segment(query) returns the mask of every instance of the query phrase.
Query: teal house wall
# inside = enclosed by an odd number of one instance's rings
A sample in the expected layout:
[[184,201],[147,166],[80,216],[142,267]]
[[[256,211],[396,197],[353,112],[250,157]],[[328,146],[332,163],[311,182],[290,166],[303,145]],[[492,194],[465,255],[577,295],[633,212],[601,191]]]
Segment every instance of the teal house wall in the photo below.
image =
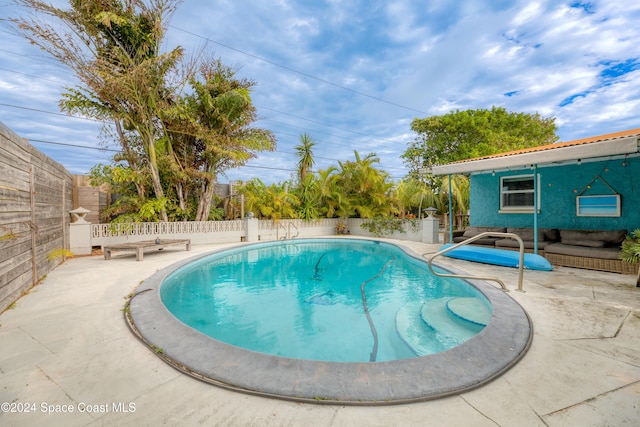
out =
[[[540,177],[539,181],[540,201],[538,219],[538,228],[613,230],[624,229],[630,231],[640,228],[640,157],[629,157],[575,164],[539,167],[537,171]],[[533,171],[530,167],[512,171],[475,173],[470,176],[470,224],[474,226],[533,227],[533,213],[500,213],[500,176],[532,175]],[[576,198],[580,193],[584,195],[621,194],[621,217],[592,217],[576,216]],[[611,188],[599,180],[593,181],[598,176],[602,177]]]

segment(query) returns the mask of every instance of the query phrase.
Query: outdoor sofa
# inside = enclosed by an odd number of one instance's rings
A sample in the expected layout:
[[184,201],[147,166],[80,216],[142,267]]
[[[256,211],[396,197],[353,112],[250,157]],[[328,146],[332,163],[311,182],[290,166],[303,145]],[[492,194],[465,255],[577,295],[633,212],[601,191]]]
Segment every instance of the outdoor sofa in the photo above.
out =
[[[638,270],[638,265],[626,263],[619,259],[621,244],[627,234],[627,230],[564,230],[541,228],[538,232],[538,253],[548,259],[551,264],[556,265],[628,274],[636,274]],[[526,252],[532,252],[534,247],[534,236],[532,228],[484,227],[467,227],[465,230],[454,232],[453,242],[458,243],[484,232],[505,232],[517,234],[522,238]],[[512,250],[519,250],[519,244],[515,239],[499,237],[486,237],[471,243],[480,245]]]

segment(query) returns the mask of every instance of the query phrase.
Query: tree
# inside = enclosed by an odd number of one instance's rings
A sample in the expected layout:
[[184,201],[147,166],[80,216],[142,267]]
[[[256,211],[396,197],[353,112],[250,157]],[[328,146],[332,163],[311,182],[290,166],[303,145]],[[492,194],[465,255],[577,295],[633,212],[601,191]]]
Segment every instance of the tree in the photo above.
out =
[[283,219],[291,219],[296,217],[296,208],[299,202],[296,196],[292,193],[288,191],[289,183],[272,184],[268,187],[259,179],[255,177],[238,190],[245,198],[245,205],[247,210],[255,213],[258,218],[270,219],[276,221]]
[[374,152],[362,157],[354,150],[355,161],[339,162],[339,172],[336,178],[336,184],[342,197],[337,205],[337,212],[339,216],[344,217],[356,216],[362,218],[371,218],[379,216],[388,216],[396,212],[395,203],[390,203],[391,191],[393,187],[393,183],[389,181],[389,177],[387,173],[374,167],[380,160]]
[[436,195],[428,184],[422,181],[412,177],[407,177],[398,184],[395,188],[395,194],[399,209],[400,217],[404,218],[406,213],[410,212],[420,219],[423,208],[430,206],[440,209],[441,207],[440,200]]
[[251,80],[235,78],[235,71],[218,60],[203,61],[199,69],[199,79],[194,76],[189,81],[191,92],[177,100],[174,107],[162,114],[172,139],[178,167],[176,184],[180,194],[189,189],[194,192],[197,202],[196,221],[206,221],[210,213],[217,175],[233,167],[241,166],[255,156],[255,152],[261,150],[273,150],[275,146],[275,138],[269,130],[249,127],[256,118],[255,108],[251,102],[250,89],[256,84]]
[[335,166],[331,166],[326,169],[322,169],[318,171],[318,183],[320,214],[327,218],[331,218],[335,217],[340,209],[339,207],[343,204],[345,198],[337,184],[338,178],[337,174],[338,170]]
[[557,141],[555,119],[542,117],[538,114],[512,113],[500,107],[493,107],[489,110],[483,109],[460,111],[455,111],[445,115],[412,120],[411,129],[418,134],[401,157],[402,157],[412,173],[417,174],[419,170],[435,165],[444,164],[461,160],[553,143]]
[[[172,218],[207,220],[211,210],[216,174],[245,163],[256,151],[275,148],[275,137],[268,131],[248,127],[256,118],[249,92],[254,82],[235,79],[233,70],[216,61],[205,59],[185,62],[181,46],[162,53],[161,47],[169,18],[181,0],[99,0],[93,1],[71,0],[69,10],[63,10],[38,0],[15,0],[21,5],[34,11],[34,18],[11,18],[27,39],[69,67],[80,82],[76,87],[66,88],[60,108],[69,113],[77,113],[113,124],[114,134],[123,149],[114,161],[127,163],[133,172],[131,178],[148,177],[149,181],[133,180],[139,201],[127,205],[145,208],[144,218],[168,220],[168,208],[173,212]],[[153,188],[153,194],[147,194],[149,188]]]
[[320,215],[320,204],[319,206],[320,197],[319,180],[312,174],[307,174],[302,181],[299,182],[296,191],[299,202],[299,207],[297,213],[298,217],[305,220],[310,220],[318,218]]
[[172,72],[182,55],[182,49],[178,48],[160,55],[160,47],[166,28],[166,21],[178,4],[178,0],[131,0],[124,2],[106,0],[87,2],[76,0],[70,2],[71,9],[64,10],[37,0],[17,0],[18,4],[32,10],[36,15],[34,19],[20,18],[10,19],[18,27],[26,38],[69,67],[81,83],[73,88],[67,88],[60,105],[65,112],[82,114],[101,120],[111,120],[116,124],[126,156],[130,145],[125,131],[135,131],[137,137],[132,143],[139,143],[144,153],[145,166],[149,168],[155,195],[161,206],[161,217],[166,221],[165,200],[158,167],[158,156],[169,147],[157,117],[156,111],[166,99],[171,90],[166,84],[168,74]]
[[298,164],[298,177],[301,184],[305,179],[310,168],[312,168],[315,161],[313,155],[313,148],[316,144],[313,138],[307,133],[303,133],[300,137],[300,145],[296,146],[295,148],[298,154],[299,159]]

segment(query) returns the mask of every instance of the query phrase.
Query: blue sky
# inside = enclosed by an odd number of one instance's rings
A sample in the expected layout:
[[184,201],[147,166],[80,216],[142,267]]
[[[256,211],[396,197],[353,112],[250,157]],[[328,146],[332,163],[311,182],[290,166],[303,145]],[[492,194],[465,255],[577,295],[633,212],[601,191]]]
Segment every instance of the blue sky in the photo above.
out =
[[[556,118],[560,140],[565,141],[640,127],[640,3],[619,0],[599,1],[501,1],[497,0],[423,1],[260,0],[224,1],[185,0],[171,19],[166,47],[183,46],[190,55],[205,47],[227,64],[238,68],[238,75],[257,82],[252,94],[260,119],[255,125],[273,130],[278,140],[277,152],[262,153],[245,167],[220,176],[220,182],[257,177],[268,183],[289,179],[297,161],[294,148],[301,133],[309,133],[316,141],[316,170],[353,158],[353,149],[363,155],[374,152],[381,158],[380,166],[398,180],[408,172],[400,157],[415,136],[409,127],[412,119],[462,110],[500,106],[515,112],[537,113]],[[87,173],[95,163],[108,163],[112,152],[52,144],[56,143],[103,148],[98,123],[61,114],[57,105],[64,87],[75,83],[67,70],[14,33],[5,22],[0,22],[0,121],[74,173]],[[0,17],[24,14],[7,0],[0,1]]]

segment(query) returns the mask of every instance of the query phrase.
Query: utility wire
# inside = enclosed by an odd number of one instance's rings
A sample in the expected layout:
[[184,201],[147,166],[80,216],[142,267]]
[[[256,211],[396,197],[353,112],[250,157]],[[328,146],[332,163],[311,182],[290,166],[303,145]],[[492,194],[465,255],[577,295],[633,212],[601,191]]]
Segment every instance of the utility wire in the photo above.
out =
[[121,152],[121,150],[112,149],[100,147],[88,146],[57,142],[43,140],[35,139],[29,139],[30,142],[35,142],[49,144],[54,145],[67,146],[77,148],[90,149],[102,151],[116,152],[117,153]]
[[[371,137],[370,135],[357,131],[341,128],[319,121],[302,117],[265,107],[256,105],[257,108],[263,109],[302,120],[323,125],[329,128],[335,129],[367,137]],[[339,138],[346,139],[348,138],[317,130],[311,130],[306,128],[285,123],[266,118],[261,119],[261,120],[274,122],[275,123],[284,125],[290,127],[302,129],[306,131],[323,134]],[[0,67],[1,70],[23,75],[27,77],[33,78],[58,84],[62,82],[48,79],[42,77]],[[0,103],[1,105],[46,113],[46,111],[25,107],[23,107],[7,104]],[[100,120],[91,119],[75,116],[69,116],[65,114],[58,114],[64,116],[80,118],[87,120],[93,120],[100,123]],[[332,144],[345,145],[332,142],[324,141]],[[387,141],[392,142],[389,140],[376,139],[379,141]],[[50,114],[55,114],[57,113],[49,113]],[[67,82],[69,84],[73,83]]]
[[56,115],[65,117],[69,117],[79,119],[96,122],[103,123],[104,121],[86,117],[80,116],[70,115],[63,113],[54,112],[37,109],[36,108],[26,107],[9,104],[4,103],[0,103],[0,106],[3,106],[37,112],[45,114]]
[[[4,106],[14,108],[37,112],[41,113],[66,117],[70,117],[84,120],[98,122],[102,122],[102,121],[86,117],[69,115],[62,113],[53,112],[32,108],[19,106],[11,104],[0,103],[0,106]],[[72,144],[41,140],[30,139],[30,141],[58,145],[62,145],[79,148],[95,149],[105,151],[121,152],[119,150],[115,150],[96,147],[77,145]],[[313,156],[317,159],[327,160],[337,162],[341,160],[337,159],[319,156]],[[296,153],[278,150],[274,150],[274,152],[291,155],[296,155]],[[323,142],[347,147],[349,145],[325,141]],[[277,133],[295,137],[298,135],[288,134],[276,130]],[[385,169],[390,169],[403,170],[403,168],[388,167]],[[289,169],[278,169],[281,170],[291,170]],[[243,167],[249,167],[248,165]]]
[[349,92],[403,109],[427,115],[428,113],[417,109],[386,100],[382,98],[371,95],[346,87],[330,81],[272,61],[267,59],[236,48],[218,41],[209,38],[175,26],[170,24],[169,27],[193,36],[218,45],[258,60],[286,70],[306,77],[341,89]]

